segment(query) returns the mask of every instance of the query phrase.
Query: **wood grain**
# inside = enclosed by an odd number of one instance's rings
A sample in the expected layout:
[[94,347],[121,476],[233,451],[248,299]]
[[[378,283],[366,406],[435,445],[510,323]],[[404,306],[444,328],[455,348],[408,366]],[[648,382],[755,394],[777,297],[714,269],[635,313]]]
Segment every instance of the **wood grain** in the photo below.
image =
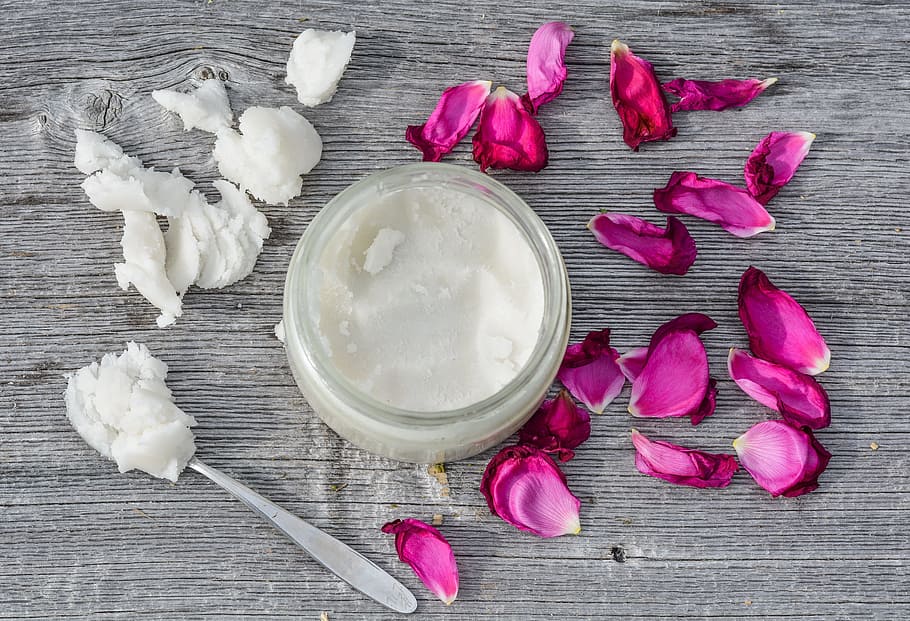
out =
[[[191,472],[174,485],[134,473],[122,475],[80,441],[63,416],[63,375],[132,339],[143,342],[170,365],[169,383],[180,406],[197,417],[199,456],[343,539],[411,586],[420,600],[419,619],[910,619],[910,418],[910,357],[907,189],[910,183],[910,7],[904,2],[573,2],[560,13],[538,1],[500,9],[487,2],[266,3],[97,0],[73,3],[0,2],[0,619],[320,619],[381,620],[391,616],[325,572],[225,494]],[[643,343],[657,325],[683,311],[706,311],[721,324],[705,338],[721,391],[717,414],[695,429],[683,421],[635,421],[645,434],[710,450],[728,450],[730,440],[769,413],[738,391],[723,371],[727,347],[746,343],[734,306],[738,274],[754,263],[807,306],[834,351],[832,369],[821,378],[833,401],[833,425],[818,436],[835,455],[818,491],[798,499],[773,500],[741,473],[726,491],[681,489],[636,473],[623,397],[593,421],[593,435],[565,470],[583,505],[581,535],[548,541],[533,539],[490,516],[477,486],[489,454],[448,465],[449,496],[421,466],[396,463],[358,451],[326,429],[300,396],[271,328],[279,320],[283,277],[293,247],[316,211],[335,193],[370,172],[419,159],[402,137],[405,125],[423,120],[445,85],[486,77],[521,91],[527,40],[540,22],[565,18],[578,32],[567,54],[570,77],[563,95],[540,112],[551,149],[551,165],[539,174],[495,173],[531,204],[548,224],[565,256],[573,289],[575,336],[608,325],[620,350]],[[110,265],[119,258],[120,219],[89,206],[72,163],[75,127],[98,129],[149,165],[180,168],[208,194],[217,175],[208,134],[186,131],[147,95],[152,88],[186,87],[207,76],[226,80],[235,111],[254,105],[299,107],[282,70],[294,35],[308,26],[358,30],[355,55],[333,102],[304,112],[324,137],[324,160],[305,180],[304,194],[286,207],[265,206],[273,232],[253,275],[229,289],[188,293],[184,316],[169,330],[154,327],[155,311],[135,293],[117,289]],[[701,252],[686,278],[663,277],[597,245],[583,224],[602,207],[660,220],[649,194],[679,168],[737,182],[750,149],[768,130],[812,130],[820,136],[798,174],[770,205],[779,230],[741,241],[704,222],[687,220]],[[678,138],[629,153],[608,98],[609,43],[617,36],[655,64],[662,78],[780,77],[780,83],[741,111],[677,114]],[[395,516],[428,519],[437,512],[459,560],[463,587],[458,601],[448,610],[425,591],[377,529]],[[467,143],[447,159],[472,167]]]

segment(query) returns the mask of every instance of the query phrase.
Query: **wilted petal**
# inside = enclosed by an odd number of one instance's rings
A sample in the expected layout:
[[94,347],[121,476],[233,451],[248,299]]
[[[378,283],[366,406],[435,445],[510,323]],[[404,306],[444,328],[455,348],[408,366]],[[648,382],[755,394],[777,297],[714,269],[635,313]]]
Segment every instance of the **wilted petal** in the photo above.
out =
[[519,440],[521,444],[534,446],[548,453],[555,453],[561,461],[568,461],[574,457],[574,449],[590,437],[590,415],[585,409],[577,406],[568,391],[562,390],[555,399],[545,401],[534,415],[519,431]]
[[609,345],[609,329],[596,332],[590,332],[582,342],[568,346],[558,373],[557,377],[575,398],[581,401],[593,412],[601,413],[619,394],[625,384],[623,374],[616,361],[620,354]]
[[695,260],[697,252],[695,242],[682,222],[671,216],[667,218],[666,230],[637,217],[627,215],[605,213],[596,215],[587,225],[599,242],[611,249],[621,253],[661,273],[683,275],[687,272]]
[[619,115],[624,129],[623,138],[626,144],[634,150],[638,150],[640,143],[659,140],[668,140],[677,134],[677,130],[673,126],[668,101],[658,82],[652,65],[647,61],[634,55],[627,46],[618,40],[614,40],[611,47],[610,87],[613,104]]
[[703,420],[714,413],[716,407],[717,387],[717,382],[714,378],[709,378],[709,383],[707,391],[701,403],[696,411],[690,414],[690,420],[693,425],[697,425]]
[[537,172],[548,164],[548,153],[545,136],[542,127],[522,103],[517,95],[504,87],[500,86],[489,96],[481,113],[478,127],[473,137],[473,158],[480,166],[482,173],[488,168],[499,169],[508,169]]
[[745,166],[745,178],[748,190],[757,201],[764,205],[778,193],[779,189],[789,182],[808,153],[816,135],[808,132],[772,132],[762,139],[750,155]]
[[721,111],[730,108],[744,106],[770,86],[777,82],[777,78],[771,78],[766,80],[750,79],[741,80],[729,79],[718,81],[690,80],[679,78],[663,84],[663,89],[681,98],[670,107],[672,112],[695,110],[708,110]]
[[579,510],[580,502],[568,489],[565,476],[554,461],[545,453],[534,447],[526,446],[513,446],[502,449],[488,464],[481,481],[481,490],[492,513],[519,529],[547,538],[580,532]]
[[827,427],[830,423],[830,405],[828,395],[819,383],[813,378],[785,367],[751,356],[746,352],[732,347],[728,359],[728,368],[730,376],[745,393],[760,403],[780,413],[786,421],[798,426],[807,426],[815,430]]
[[797,428],[784,421],[775,420],[758,423],[732,442],[741,463],[759,485],[775,496],[795,497],[817,489],[819,476],[828,465],[831,455],[816,439],[809,427]]
[[652,441],[633,428],[632,433],[632,441],[636,449],[635,465],[641,473],[668,481],[675,484],[703,488],[728,486],[739,467],[734,457],[728,454],[715,454],[687,448],[666,442]]
[[400,560],[410,565],[417,576],[427,587],[432,592],[448,606],[457,598],[459,583],[458,569],[451,546],[437,529],[419,520],[408,518],[387,523],[382,528],[382,532],[396,535],[395,545]]
[[750,266],[740,279],[738,303],[740,317],[748,335],[752,352],[761,358],[809,375],[816,375],[828,369],[830,362],[830,351],[805,309],[788,294],[774,286],[763,272]]
[[701,177],[692,172],[677,172],[672,174],[665,188],[654,190],[653,199],[656,207],[663,212],[691,215],[718,224],[727,231],[739,237],[750,237],[762,232],[774,229],[775,221],[759,202],[754,199],[747,191],[719,180]]
[[627,352],[618,358],[617,362],[624,376],[632,383],[640,374],[647,360],[648,352],[648,346],[633,349]]
[[448,154],[468,132],[480,113],[493,85],[490,81],[477,80],[448,88],[443,93],[436,107],[425,124],[407,127],[406,139],[423,152],[423,161],[439,161],[443,155]]
[[548,22],[535,31],[528,49],[528,93],[521,98],[534,115],[543,104],[553,101],[562,91],[562,86],[568,74],[565,63],[566,49],[576,34],[566,22]]
[[713,397],[706,352],[698,334],[716,327],[716,323],[704,314],[692,313],[677,318],[661,326],[652,337],[644,367],[632,383],[632,393],[628,410],[633,416],[662,418],[689,416],[694,425],[713,412]]

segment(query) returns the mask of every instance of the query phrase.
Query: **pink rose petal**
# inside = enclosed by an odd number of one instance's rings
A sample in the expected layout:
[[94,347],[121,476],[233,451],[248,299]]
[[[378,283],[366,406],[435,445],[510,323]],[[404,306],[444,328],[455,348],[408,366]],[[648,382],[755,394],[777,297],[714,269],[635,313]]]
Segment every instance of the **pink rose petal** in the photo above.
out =
[[695,425],[713,412],[715,397],[709,374],[707,355],[699,336],[700,332],[716,328],[716,323],[704,314],[691,313],[679,317],[661,326],[652,337],[645,364],[633,382],[629,410],[633,416],[662,418],[688,416]]
[[665,188],[654,190],[653,199],[656,207],[665,213],[688,214],[718,224],[727,231],[739,237],[750,237],[762,232],[774,230],[775,221],[759,202],[754,199],[747,191],[719,180],[701,177],[692,172],[674,172]]
[[623,139],[628,146],[637,151],[641,143],[659,140],[668,140],[677,134],[677,130],[673,126],[668,101],[658,82],[651,63],[633,54],[627,46],[618,40],[614,40],[611,47],[610,87],[613,104],[618,113],[623,126]]
[[741,463],[759,485],[775,496],[796,497],[817,489],[819,476],[828,465],[831,455],[816,439],[809,427],[797,428],[784,421],[774,420],[758,423],[732,442]]
[[609,329],[597,332],[590,332],[582,342],[568,346],[558,373],[557,377],[573,396],[585,404],[587,408],[596,413],[601,413],[621,392],[625,382],[623,374],[616,361],[619,356],[618,352],[609,345]]
[[534,446],[548,453],[555,453],[561,461],[568,461],[574,457],[573,450],[589,438],[591,428],[589,412],[577,406],[568,392],[564,389],[553,399],[545,401],[534,415],[519,431],[519,443]]
[[675,484],[703,488],[720,488],[728,486],[739,467],[734,457],[728,454],[715,454],[687,448],[666,442],[652,441],[633,428],[632,441],[636,450],[635,465],[641,473],[668,481]]
[[805,309],[788,294],[772,284],[765,274],[756,268],[750,266],[740,279],[738,304],[740,317],[749,337],[750,347],[753,353],[763,359],[809,375],[816,375],[826,371],[830,364],[830,351]]
[[688,80],[680,77],[662,85],[665,91],[681,98],[670,107],[672,112],[696,110],[708,110],[721,111],[729,108],[745,106],[767,88],[777,82],[777,78],[771,78],[766,80],[750,79],[741,80],[729,79],[718,81]]
[[526,446],[513,446],[502,449],[488,464],[481,481],[481,490],[492,513],[517,528],[547,538],[570,534],[577,534],[581,529],[579,518],[580,501],[568,489],[565,476],[554,461],[544,452],[534,447]]
[[640,374],[646,362],[649,348],[646,346],[630,350],[618,358],[617,362],[624,376],[632,383]]
[[594,216],[588,226],[600,243],[611,249],[621,253],[661,273],[685,275],[695,260],[697,252],[695,242],[682,222],[671,216],[667,218],[666,230],[637,217],[620,214],[605,213]]
[[566,48],[574,37],[574,32],[568,24],[556,21],[543,24],[532,36],[527,55],[527,75],[528,93],[521,98],[534,115],[540,107],[556,98],[562,91],[567,75],[567,71],[564,61]]
[[449,153],[468,132],[480,113],[493,85],[490,81],[477,80],[448,88],[443,93],[436,107],[425,124],[421,125],[409,126],[406,131],[406,139],[423,152],[423,161],[439,161],[445,154]]
[[473,137],[473,157],[484,173],[488,168],[499,169],[508,169],[537,172],[548,164],[548,152],[544,133],[539,123],[524,106],[517,95],[504,87],[500,87],[490,94],[481,113],[477,130]]
[[400,560],[410,565],[416,575],[440,600],[449,605],[457,598],[459,584],[458,570],[451,546],[437,529],[419,520],[408,518],[387,523],[382,528],[382,532],[396,535],[395,545]]
[[808,153],[816,135],[808,132],[772,132],[763,138],[750,155],[745,166],[745,177],[748,190],[759,203],[766,204],[776,195],[781,188],[789,182]]
[[728,368],[730,376],[745,393],[760,403],[780,413],[785,420],[796,426],[805,426],[817,430],[830,425],[831,415],[828,395],[821,385],[813,378],[785,367],[751,356],[746,352],[732,347],[728,359]]

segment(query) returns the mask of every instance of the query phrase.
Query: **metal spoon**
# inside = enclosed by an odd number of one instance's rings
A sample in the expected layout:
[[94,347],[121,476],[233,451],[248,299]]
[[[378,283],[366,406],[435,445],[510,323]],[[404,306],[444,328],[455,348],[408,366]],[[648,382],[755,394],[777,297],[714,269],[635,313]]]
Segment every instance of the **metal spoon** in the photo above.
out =
[[318,562],[356,589],[379,603],[399,613],[413,613],[417,607],[417,600],[410,591],[393,577],[363,556],[345,544],[303,520],[295,516],[218,470],[192,458],[187,465],[220,486],[296,543]]

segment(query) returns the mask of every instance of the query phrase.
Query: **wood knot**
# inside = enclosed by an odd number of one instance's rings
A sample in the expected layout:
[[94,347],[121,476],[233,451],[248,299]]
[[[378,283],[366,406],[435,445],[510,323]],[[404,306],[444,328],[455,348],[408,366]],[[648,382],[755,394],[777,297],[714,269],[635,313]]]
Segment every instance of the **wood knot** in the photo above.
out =
[[86,99],[86,114],[89,120],[99,129],[104,129],[121,115],[122,111],[123,97],[115,91],[105,88],[96,93],[90,93]]
[[624,548],[621,546],[612,546],[610,552],[613,560],[618,563],[624,563],[626,559],[626,554]]

